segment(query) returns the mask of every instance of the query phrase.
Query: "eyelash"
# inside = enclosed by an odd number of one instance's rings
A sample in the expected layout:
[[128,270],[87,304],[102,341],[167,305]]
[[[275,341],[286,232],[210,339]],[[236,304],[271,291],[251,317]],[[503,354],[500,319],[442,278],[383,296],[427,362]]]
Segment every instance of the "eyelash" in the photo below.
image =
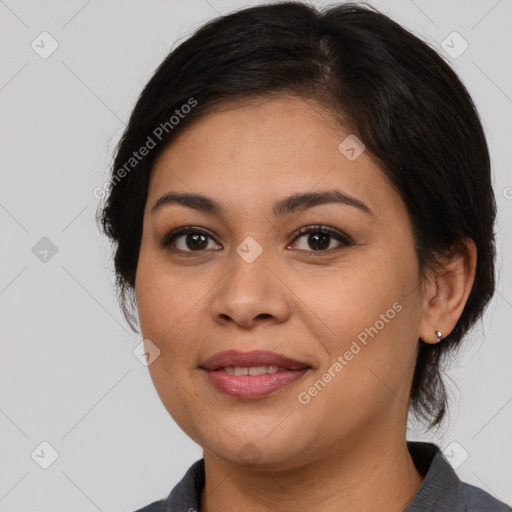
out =
[[[342,247],[313,251],[315,250],[305,251],[316,255],[319,254],[330,254],[339,250],[344,246],[349,246],[353,245],[352,240],[347,236],[337,230],[324,225],[314,225],[301,228],[294,233],[292,242],[294,242],[303,235],[308,234],[322,234],[329,235],[334,238],[342,244]],[[203,229],[186,226],[174,229],[165,235],[159,244],[161,248],[183,253],[187,254],[204,253],[206,250],[194,251],[184,251],[176,248],[170,249],[171,243],[179,236],[185,234],[201,234],[205,235],[218,243],[208,232]]]

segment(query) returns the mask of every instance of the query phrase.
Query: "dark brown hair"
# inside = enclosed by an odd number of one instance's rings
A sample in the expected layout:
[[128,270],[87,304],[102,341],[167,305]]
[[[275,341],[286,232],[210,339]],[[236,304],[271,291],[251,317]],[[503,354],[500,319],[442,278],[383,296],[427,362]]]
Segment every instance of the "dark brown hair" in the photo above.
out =
[[[322,103],[353,133],[358,136],[402,197],[413,224],[416,249],[421,270],[435,268],[438,255],[447,254],[466,236],[476,243],[478,259],[474,284],[462,314],[453,331],[438,345],[421,342],[410,395],[411,411],[434,426],[440,424],[446,410],[447,398],[441,374],[442,357],[459,345],[464,335],[482,314],[494,292],[494,226],[496,207],[491,182],[489,153],[480,120],[468,92],[450,66],[427,44],[372,7],[347,3],[320,11],[312,6],[298,2],[280,2],[242,9],[210,21],[170,52],[142,91],[117,148],[105,204],[98,211],[98,220],[103,231],[113,242],[117,290],[123,312],[132,329],[136,331],[134,288],[142,231],[143,216],[153,162],[169,142],[194,121],[226,102],[278,93],[299,95]],[[134,162],[132,153],[149,144],[149,138],[156,144],[143,158]]]

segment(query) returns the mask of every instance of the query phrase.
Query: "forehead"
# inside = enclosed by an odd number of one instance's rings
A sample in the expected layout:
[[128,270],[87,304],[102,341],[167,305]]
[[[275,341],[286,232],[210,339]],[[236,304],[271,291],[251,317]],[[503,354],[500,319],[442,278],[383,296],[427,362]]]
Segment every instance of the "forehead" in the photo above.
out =
[[364,151],[353,161],[338,147],[351,135],[350,131],[341,127],[336,117],[320,104],[297,97],[280,97],[229,104],[196,120],[180,134],[159,156],[153,168],[148,195],[148,204],[169,191],[213,195],[222,202],[261,206],[261,199],[276,200],[280,197],[298,192],[312,191],[316,188],[336,188],[374,204],[377,211],[385,200],[397,202],[396,193],[372,158]]

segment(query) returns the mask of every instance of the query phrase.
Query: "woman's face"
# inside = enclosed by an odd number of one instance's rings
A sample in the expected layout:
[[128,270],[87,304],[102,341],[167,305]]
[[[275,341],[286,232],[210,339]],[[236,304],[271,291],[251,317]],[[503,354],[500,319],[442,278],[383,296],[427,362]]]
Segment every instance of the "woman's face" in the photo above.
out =
[[[318,105],[292,96],[242,104],[207,115],[185,130],[156,160],[149,187],[136,280],[136,294],[142,335],[161,351],[148,368],[163,405],[181,428],[207,452],[230,462],[250,461],[285,468],[324,458],[338,449],[348,453],[362,442],[367,449],[393,437],[405,424],[410,386],[418,348],[419,326],[423,316],[418,263],[413,243],[412,228],[403,202],[369,155],[348,138],[350,132],[341,130]],[[264,350],[284,355],[311,367],[292,381],[266,394],[234,395],[215,388],[203,363],[214,354],[229,350],[247,351]],[[202,195],[219,204],[221,211],[209,211],[170,201],[151,211],[158,199],[169,193]],[[274,212],[274,206],[293,195],[326,193],[336,191],[344,201],[292,202]],[[165,249],[159,244],[170,231],[183,226],[194,226],[193,234],[178,234]],[[256,379],[252,376],[228,376],[227,379]],[[316,226],[323,225],[335,234],[326,234]],[[297,234],[298,229],[312,227],[309,233]]]

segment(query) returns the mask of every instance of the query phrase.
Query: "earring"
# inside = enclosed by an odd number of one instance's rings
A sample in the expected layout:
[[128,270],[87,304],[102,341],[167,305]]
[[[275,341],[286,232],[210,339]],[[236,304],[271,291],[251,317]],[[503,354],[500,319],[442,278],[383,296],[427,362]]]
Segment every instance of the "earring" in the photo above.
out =
[[439,343],[441,341],[442,337],[442,333],[439,331],[435,331],[435,334],[437,338],[437,342],[435,343]]

